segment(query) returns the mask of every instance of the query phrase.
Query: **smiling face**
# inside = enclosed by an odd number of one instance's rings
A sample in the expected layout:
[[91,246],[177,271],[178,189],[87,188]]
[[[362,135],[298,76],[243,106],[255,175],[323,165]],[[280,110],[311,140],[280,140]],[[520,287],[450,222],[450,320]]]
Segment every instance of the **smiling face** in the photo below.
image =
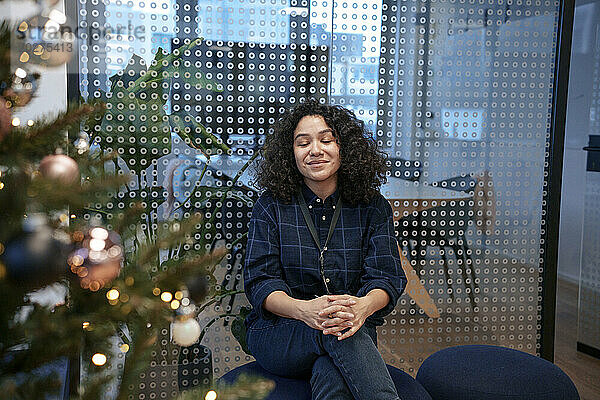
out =
[[322,116],[316,115],[303,117],[299,122],[294,132],[294,143],[293,147],[296,164],[299,171],[304,178],[305,183],[314,191],[319,188],[335,188],[337,184],[337,172],[340,166],[340,148],[331,128],[326,123]]

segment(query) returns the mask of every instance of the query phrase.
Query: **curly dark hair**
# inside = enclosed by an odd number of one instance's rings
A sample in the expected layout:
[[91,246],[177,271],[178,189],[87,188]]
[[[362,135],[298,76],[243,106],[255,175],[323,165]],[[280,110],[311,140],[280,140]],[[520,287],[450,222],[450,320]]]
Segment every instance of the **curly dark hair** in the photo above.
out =
[[300,120],[306,116],[322,116],[327,125],[331,128],[340,148],[340,167],[338,171],[338,189],[345,203],[355,207],[358,203],[366,204],[378,193],[381,185],[386,182],[387,162],[387,155],[378,148],[376,142],[365,128],[364,122],[358,119],[352,111],[337,105],[325,105],[313,99],[309,99],[284,113],[280,119],[271,127],[272,131],[267,137],[264,145],[259,151],[258,161],[254,166],[254,183],[260,190],[268,190],[278,199],[289,204],[304,180],[297,167],[293,150],[293,134]]

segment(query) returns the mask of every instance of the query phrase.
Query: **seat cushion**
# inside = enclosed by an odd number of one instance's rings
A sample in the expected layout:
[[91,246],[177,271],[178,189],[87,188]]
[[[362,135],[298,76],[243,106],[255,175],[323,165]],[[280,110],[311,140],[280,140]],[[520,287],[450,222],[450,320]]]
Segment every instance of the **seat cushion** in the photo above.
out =
[[572,380],[559,368],[547,360],[519,351],[503,347],[484,345],[466,345],[448,348],[437,352],[428,357],[420,367],[416,378],[425,388],[434,400],[478,400],[482,399],[491,400],[500,399],[521,400],[535,400],[539,399],[550,400],[575,400],[580,398]]
[[[275,381],[275,388],[265,400],[311,400],[311,388],[308,380],[287,378],[274,375],[265,370],[256,362],[252,362],[234,369],[220,378],[220,382],[233,383],[241,373],[245,373],[251,375],[258,375],[271,380]],[[388,365],[388,369],[400,396],[404,400],[432,400],[426,390],[415,380],[411,376],[392,366]]]

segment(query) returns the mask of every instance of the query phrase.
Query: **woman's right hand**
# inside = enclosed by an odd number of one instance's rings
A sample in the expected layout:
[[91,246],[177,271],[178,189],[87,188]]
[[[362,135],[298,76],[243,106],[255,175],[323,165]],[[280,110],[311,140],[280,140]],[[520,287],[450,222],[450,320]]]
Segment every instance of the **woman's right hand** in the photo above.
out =
[[[325,328],[322,324],[326,321],[333,322],[334,325],[339,325],[348,324],[348,321],[354,318],[354,316],[349,307],[355,305],[356,301],[353,299],[331,299],[327,294],[314,299],[303,301],[302,302],[299,307],[299,314],[297,319],[301,320],[313,329],[324,330]],[[337,311],[329,316],[331,318],[320,316],[319,314],[322,310],[332,306],[339,306]],[[346,326],[350,327],[352,324]]]

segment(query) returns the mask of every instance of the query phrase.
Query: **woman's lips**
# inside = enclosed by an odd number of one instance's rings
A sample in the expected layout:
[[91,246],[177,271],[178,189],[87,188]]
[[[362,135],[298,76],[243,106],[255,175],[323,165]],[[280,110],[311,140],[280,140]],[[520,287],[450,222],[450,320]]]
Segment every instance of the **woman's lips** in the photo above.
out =
[[325,166],[328,162],[324,161],[326,162],[317,162],[309,163],[308,165],[310,169],[320,169],[325,167]]

